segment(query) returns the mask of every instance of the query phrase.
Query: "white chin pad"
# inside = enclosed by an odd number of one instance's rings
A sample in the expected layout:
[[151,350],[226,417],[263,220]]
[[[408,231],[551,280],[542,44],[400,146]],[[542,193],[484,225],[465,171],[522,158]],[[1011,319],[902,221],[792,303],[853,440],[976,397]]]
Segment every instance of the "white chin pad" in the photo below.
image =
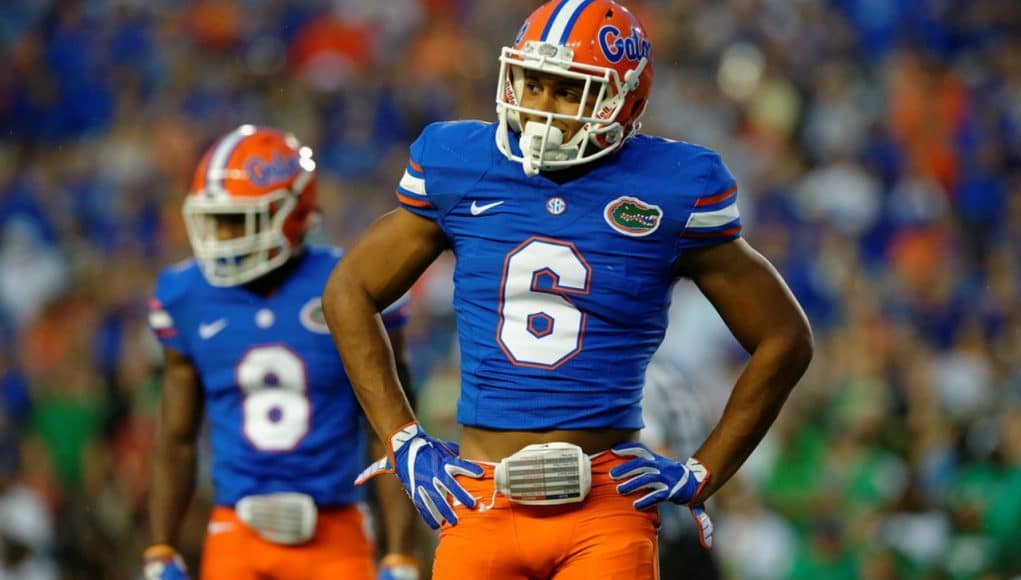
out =
[[563,144],[563,132],[558,128],[554,126],[549,126],[549,128],[544,124],[539,122],[529,121],[522,132],[520,139],[520,145],[523,155],[538,158],[543,151],[544,142],[545,140],[545,152],[548,153],[552,150],[557,149]]
[[543,165],[547,161],[565,161],[577,155],[577,147],[564,147],[564,134],[559,128],[539,122],[529,121],[522,132],[519,143],[524,161],[524,167],[526,174],[533,175],[542,169],[549,169]]

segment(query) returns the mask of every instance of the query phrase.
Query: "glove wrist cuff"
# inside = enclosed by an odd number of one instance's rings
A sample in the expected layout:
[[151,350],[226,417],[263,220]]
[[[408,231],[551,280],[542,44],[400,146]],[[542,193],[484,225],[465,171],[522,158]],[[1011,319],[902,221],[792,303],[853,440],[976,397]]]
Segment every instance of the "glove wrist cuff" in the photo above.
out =
[[417,559],[410,555],[398,553],[390,553],[383,557],[380,563],[381,568],[408,566],[417,568],[418,564]]
[[708,467],[697,458],[692,456],[685,462],[685,466],[695,478],[699,485],[692,497],[692,499],[698,498],[711,477],[711,472]]
[[424,434],[424,432],[416,419],[399,428],[389,435],[387,439],[387,445],[391,454],[395,455],[407,442]]
[[168,544],[156,544],[150,546],[143,551],[143,558],[148,559],[159,559],[170,558],[178,554],[177,553],[176,549],[172,546]]
[[685,466],[694,473],[699,481],[708,480],[711,474],[709,468],[696,457],[691,457],[685,462]]

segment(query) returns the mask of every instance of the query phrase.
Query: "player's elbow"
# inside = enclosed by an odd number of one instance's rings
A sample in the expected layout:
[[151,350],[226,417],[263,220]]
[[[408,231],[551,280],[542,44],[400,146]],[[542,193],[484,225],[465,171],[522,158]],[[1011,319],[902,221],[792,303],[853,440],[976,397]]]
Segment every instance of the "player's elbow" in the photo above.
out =
[[323,290],[323,315],[330,330],[336,333],[344,321],[357,314],[359,304],[364,304],[368,303],[367,293],[356,270],[351,268],[345,259],[341,259],[331,273]]
[[796,372],[799,378],[807,368],[814,355],[814,338],[811,328],[806,319],[799,317],[797,321],[792,323],[782,334],[783,350],[788,368]]
[[350,299],[358,294],[361,288],[357,276],[345,265],[345,261],[341,260],[331,273],[323,290],[322,299],[323,314],[329,327],[333,329],[340,320],[344,317],[346,309],[350,308]]

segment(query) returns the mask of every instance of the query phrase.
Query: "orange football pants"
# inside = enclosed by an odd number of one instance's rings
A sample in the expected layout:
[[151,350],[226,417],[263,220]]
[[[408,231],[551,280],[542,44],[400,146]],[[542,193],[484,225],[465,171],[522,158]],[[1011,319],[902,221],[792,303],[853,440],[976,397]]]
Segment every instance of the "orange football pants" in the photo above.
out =
[[[635,498],[620,496],[615,489],[618,482],[611,480],[608,473],[611,468],[626,461],[607,452],[592,457],[592,489],[584,502],[547,506],[528,506],[512,502],[498,493],[492,508],[471,510],[461,505],[455,507],[460,522],[455,526],[443,524],[433,566],[433,580],[547,580],[658,580],[657,544],[658,510],[637,512],[631,504]],[[482,479],[456,477],[467,491],[487,506],[492,500],[494,487],[494,465],[481,463],[486,472]]]
[[375,579],[374,547],[366,534],[366,519],[359,507],[354,505],[332,508],[320,508],[315,534],[309,542],[294,546],[279,545],[263,539],[238,519],[233,508],[217,506],[212,509],[203,551],[200,576],[202,580],[323,580],[331,579],[370,580]]

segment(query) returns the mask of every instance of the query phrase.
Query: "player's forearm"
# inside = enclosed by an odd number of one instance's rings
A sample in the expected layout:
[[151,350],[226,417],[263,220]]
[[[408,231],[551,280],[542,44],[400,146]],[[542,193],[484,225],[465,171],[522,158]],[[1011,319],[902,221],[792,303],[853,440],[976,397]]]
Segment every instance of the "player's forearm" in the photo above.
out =
[[772,424],[792,389],[803,374],[812,356],[812,342],[810,329],[798,327],[788,332],[771,336],[761,342],[755,350],[748,364],[736,383],[720,420],[694,456],[711,470],[711,478],[697,500],[704,501],[732,477],[759,443]]
[[405,396],[411,408],[416,410],[416,395],[409,365],[404,357],[398,357],[395,361],[396,374]]
[[151,475],[150,502],[150,525],[153,544],[162,544],[175,545],[180,523],[187,509],[194,491],[197,453],[194,442],[161,441],[158,445],[153,464]]
[[[419,518],[413,505],[401,486],[398,477],[379,477],[375,479],[377,494],[383,507],[381,516],[383,528],[384,554],[400,554],[414,556],[416,530]],[[396,357],[396,371],[405,394],[413,409],[415,405],[415,394],[410,369],[403,357]],[[380,442],[373,448],[373,456],[380,456],[386,453],[386,449]]]
[[399,383],[393,355],[376,306],[362,287],[346,276],[342,268],[338,268],[331,276],[323,295],[324,315],[333,336],[355,394],[376,434],[383,440],[396,430],[414,419],[414,415]]

